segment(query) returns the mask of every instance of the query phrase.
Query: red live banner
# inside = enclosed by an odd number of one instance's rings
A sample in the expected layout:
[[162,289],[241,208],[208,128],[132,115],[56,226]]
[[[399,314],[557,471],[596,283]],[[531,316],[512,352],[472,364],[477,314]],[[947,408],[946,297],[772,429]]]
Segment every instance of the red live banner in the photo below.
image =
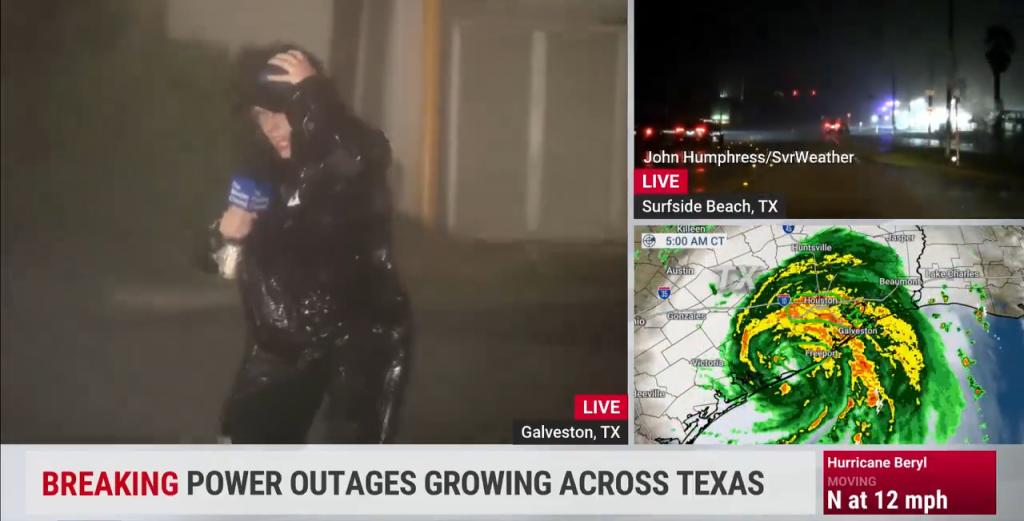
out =
[[686,169],[672,169],[638,168],[634,170],[634,195],[651,195],[688,194],[688,173]]
[[928,515],[996,515],[996,451],[824,451],[823,490],[824,514],[905,514]]
[[626,395],[605,395],[590,394],[586,395],[574,395],[574,419],[577,421],[628,420]]

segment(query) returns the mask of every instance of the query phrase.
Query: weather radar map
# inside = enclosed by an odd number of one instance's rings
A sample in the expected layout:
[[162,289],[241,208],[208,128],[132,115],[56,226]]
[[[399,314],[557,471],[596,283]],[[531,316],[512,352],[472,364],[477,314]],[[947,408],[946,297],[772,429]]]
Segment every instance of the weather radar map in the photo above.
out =
[[817,443],[866,444],[1022,443],[1024,434],[1024,228],[1018,226],[922,226],[893,224],[854,226],[735,225],[645,226],[636,228],[634,304],[635,438],[638,443],[686,444]]

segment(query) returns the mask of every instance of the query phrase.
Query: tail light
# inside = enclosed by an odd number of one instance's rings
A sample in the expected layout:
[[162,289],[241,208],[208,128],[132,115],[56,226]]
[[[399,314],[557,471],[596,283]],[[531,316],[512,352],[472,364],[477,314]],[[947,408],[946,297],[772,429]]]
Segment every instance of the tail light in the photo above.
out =
[[683,134],[685,130],[685,128],[681,126],[677,126],[676,128],[675,126],[674,132],[677,134]]
[[699,135],[704,135],[707,131],[707,127],[703,125],[700,125],[695,128],[696,133]]
[[644,130],[644,136],[646,137],[650,137],[652,136],[654,131],[653,128],[649,127],[646,127]]

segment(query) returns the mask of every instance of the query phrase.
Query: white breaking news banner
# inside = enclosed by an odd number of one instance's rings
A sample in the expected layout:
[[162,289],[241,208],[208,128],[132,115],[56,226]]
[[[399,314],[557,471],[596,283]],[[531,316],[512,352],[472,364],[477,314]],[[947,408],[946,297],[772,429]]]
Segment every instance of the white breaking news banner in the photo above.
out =
[[[549,515],[581,514],[664,515],[755,514],[814,515],[816,508],[816,453],[812,451],[687,451],[612,449],[555,449],[519,447],[321,446],[276,448],[228,446],[40,446],[4,445],[3,519],[45,515],[93,519],[130,515],[237,515],[385,514],[488,515],[492,514]],[[140,491],[159,494],[139,496]]]

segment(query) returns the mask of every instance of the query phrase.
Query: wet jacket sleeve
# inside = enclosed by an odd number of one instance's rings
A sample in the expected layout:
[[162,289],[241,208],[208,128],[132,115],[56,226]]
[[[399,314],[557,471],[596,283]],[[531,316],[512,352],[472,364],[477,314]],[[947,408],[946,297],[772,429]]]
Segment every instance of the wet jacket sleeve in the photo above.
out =
[[285,107],[285,113],[292,128],[292,156],[298,167],[294,191],[284,194],[287,202],[268,214],[261,227],[263,232],[273,236],[273,242],[296,252],[317,255],[338,253],[339,241],[344,242],[345,254],[364,255],[373,248],[360,238],[370,233],[351,233],[360,229],[369,230],[390,218],[390,204],[384,179],[391,160],[390,146],[383,133],[357,118],[339,102],[330,82],[321,76],[312,76],[298,84],[296,92]]
[[293,131],[293,150],[301,166],[298,183],[298,195],[301,202],[304,195],[309,195],[325,182],[333,188],[343,189],[354,184],[368,182],[367,176],[384,174],[390,164],[391,154],[389,143],[382,132],[369,126],[349,112],[338,100],[330,82],[321,76],[311,76],[298,85],[295,93],[284,110]]

